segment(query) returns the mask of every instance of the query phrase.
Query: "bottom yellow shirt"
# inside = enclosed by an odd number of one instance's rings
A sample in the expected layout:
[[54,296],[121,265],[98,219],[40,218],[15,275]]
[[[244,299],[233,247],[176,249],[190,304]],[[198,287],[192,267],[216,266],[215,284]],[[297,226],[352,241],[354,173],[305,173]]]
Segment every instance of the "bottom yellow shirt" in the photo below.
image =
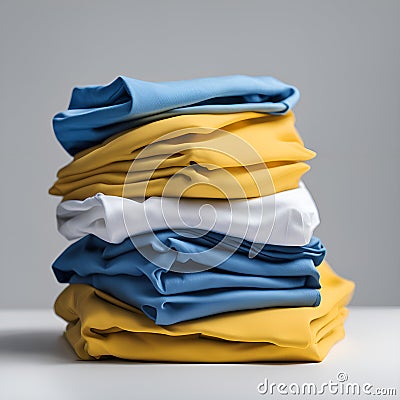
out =
[[344,337],[343,323],[347,315],[346,304],[350,301],[354,288],[354,283],[336,275],[325,261],[319,267],[321,278],[321,302],[318,307],[276,308],[233,312],[180,323],[168,326],[158,326],[140,311],[88,285],[75,284],[67,287],[56,300],[55,312],[69,323],[65,335],[79,357],[86,360],[114,357],[138,361],[199,362],[210,362],[214,363],[229,362],[306,361],[322,361],[333,344]]

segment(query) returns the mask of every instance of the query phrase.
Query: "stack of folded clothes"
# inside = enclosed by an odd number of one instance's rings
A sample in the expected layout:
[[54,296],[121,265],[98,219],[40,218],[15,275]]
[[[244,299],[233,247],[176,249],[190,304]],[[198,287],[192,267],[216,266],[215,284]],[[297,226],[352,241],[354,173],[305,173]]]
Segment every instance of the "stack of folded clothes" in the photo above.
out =
[[318,209],[300,177],[310,168],[305,162],[316,155],[305,147],[296,129],[292,108],[300,97],[297,89],[270,77],[227,76],[183,81],[155,83],[120,77],[107,86],[91,86],[74,89],[68,110],[55,115],[53,125],[58,141],[74,157],[70,163],[59,171],[57,180],[49,193],[64,197],[57,209],[58,230],[69,240],[78,239],[60,255],[52,265],[57,281],[70,284],[56,300],[55,312],[68,322],[66,337],[80,358],[89,360],[114,357],[143,361],[202,362],[302,361],[321,361],[335,342],[344,337],[343,326],[354,285],[334,273],[324,259],[326,251],[322,242],[312,234],[319,223]]

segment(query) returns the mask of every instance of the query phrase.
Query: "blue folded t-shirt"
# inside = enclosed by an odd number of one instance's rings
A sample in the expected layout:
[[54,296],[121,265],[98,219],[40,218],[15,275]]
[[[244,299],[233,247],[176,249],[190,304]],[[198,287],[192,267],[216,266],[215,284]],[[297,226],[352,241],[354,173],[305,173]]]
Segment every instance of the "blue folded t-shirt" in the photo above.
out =
[[267,76],[253,77],[241,75],[234,75],[199,79],[165,82],[148,82],[121,76],[106,86],[96,86],[78,87],[73,90],[68,110],[56,114],[53,119],[53,126],[56,136],[61,144],[71,155],[101,142],[113,135],[156,120],[183,114],[216,113],[233,113],[249,111],[278,115],[283,114],[292,109],[299,99],[299,91],[293,86],[288,85],[272,77]]
[[120,244],[111,244],[91,235],[86,236],[68,247],[53,264],[54,273],[60,282],[79,283],[86,283],[106,292],[119,299],[140,309],[158,324],[165,325],[229,311],[271,307],[315,306],[319,304],[319,274],[316,268],[322,261],[326,251],[319,239],[313,237],[309,244],[304,246],[285,246],[265,245],[249,258],[252,243],[212,232],[163,230],[153,234],[140,235],[132,239],[128,238]]

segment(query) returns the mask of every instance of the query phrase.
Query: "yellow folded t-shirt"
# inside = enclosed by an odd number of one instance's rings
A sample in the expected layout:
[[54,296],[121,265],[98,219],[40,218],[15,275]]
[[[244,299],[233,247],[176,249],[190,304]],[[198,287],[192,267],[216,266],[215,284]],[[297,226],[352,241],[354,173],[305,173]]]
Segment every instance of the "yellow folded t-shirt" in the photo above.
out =
[[72,162],[58,172],[58,180],[50,190],[51,194],[63,196],[64,200],[71,199],[83,199],[99,192],[110,195],[139,198],[152,196],[230,198],[243,198],[264,196],[297,187],[299,179],[310,168],[303,162],[314,157],[315,153],[305,148],[303,143],[294,126],[294,114],[290,112],[283,116],[274,116],[257,113],[248,112],[232,114],[215,114],[183,115],[154,122],[114,136],[100,145],[85,150],[77,154]]
[[251,362],[274,361],[321,361],[326,355],[333,344],[344,337],[343,323],[347,314],[346,304],[350,301],[354,288],[354,283],[336,275],[325,261],[319,266],[321,277],[321,304],[317,307],[278,308],[233,312],[180,323],[168,326],[158,326],[140,311],[88,285],[74,284],[67,287],[56,300],[55,307],[56,313],[69,322],[65,335],[79,357],[86,360],[114,357],[140,361],[197,362]]

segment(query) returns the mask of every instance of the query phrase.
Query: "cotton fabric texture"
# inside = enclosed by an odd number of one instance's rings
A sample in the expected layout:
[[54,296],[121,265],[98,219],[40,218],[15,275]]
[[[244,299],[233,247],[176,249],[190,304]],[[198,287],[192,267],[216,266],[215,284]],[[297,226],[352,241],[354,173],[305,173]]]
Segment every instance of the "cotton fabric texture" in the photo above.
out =
[[[53,264],[53,270],[60,283],[86,283],[104,291],[119,299],[140,309],[158,324],[165,325],[229,311],[270,307],[316,306],[320,303],[319,282],[319,275],[315,267],[321,263],[325,255],[325,249],[319,239],[314,237],[308,245],[295,247],[264,245],[253,258],[249,258],[252,252],[251,243],[238,241],[210,232],[201,237],[194,237],[193,231],[185,232],[160,231],[155,235],[146,234],[135,238],[133,242],[129,239],[118,245],[108,243],[92,235],[87,236],[67,248]],[[220,242],[223,237],[227,242]]]
[[85,360],[112,358],[156,362],[270,362],[321,361],[336,342],[344,337],[344,323],[355,284],[336,275],[325,260],[326,248],[313,234],[320,220],[314,200],[300,179],[310,169],[306,162],[316,156],[314,152],[306,148],[296,129],[293,108],[300,96],[297,89],[273,78],[237,75],[183,81],[152,83],[121,76],[108,85],[80,87],[73,90],[68,110],[59,113],[52,119],[56,138],[74,159],[58,171],[57,180],[49,191],[62,199],[57,208],[57,227],[68,240],[76,240],[55,261],[52,267],[58,282],[70,284],[56,299],[55,312],[69,323],[64,334],[78,356]]
[[58,180],[50,190],[53,195],[63,196],[63,200],[83,200],[99,193],[130,198],[142,198],[154,196],[236,199],[265,196],[286,190],[297,188],[300,178],[310,167],[303,162],[311,159],[316,155],[313,151],[306,149],[294,126],[294,116],[291,111],[282,116],[274,116],[256,113],[182,115],[154,122],[112,137],[101,144],[81,152],[75,156],[74,160],[58,172]]
[[299,93],[296,88],[271,77],[252,77],[240,75],[167,82],[148,82],[121,76],[116,78],[114,82],[104,86],[96,86],[78,87],[73,90],[68,110],[57,114],[53,119],[53,126],[56,136],[64,148],[71,154],[100,143],[112,135],[152,121],[183,114],[214,113],[232,113],[248,111],[254,111],[273,114],[284,114],[296,104],[299,98]]
[[353,283],[336,275],[325,261],[319,266],[321,277],[321,302],[318,307],[278,308],[233,312],[167,326],[158,326],[140,311],[88,285],[71,285],[62,292],[55,303],[55,312],[68,322],[65,336],[80,358],[86,360],[115,357],[138,361],[171,362],[196,362],[213,363],[234,362],[303,361],[322,361],[330,349],[336,342],[344,337],[343,323],[347,314],[345,306],[350,300],[354,289]]
[[59,232],[69,240],[78,239],[88,234],[92,234],[108,242],[120,243],[128,237],[165,229],[192,229],[209,230],[259,243],[288,246],[301,246],[310,242],[313,232],[320,222],[317,207],[305,185],[300,181],[299,188],[278,193],[274,195],[257,198],[227,201],[210,199],[183,199],[163,197],[150,197],[143,202],[99,193],[85,200],[71,200],[60,203],[57,208],[57,223]]

